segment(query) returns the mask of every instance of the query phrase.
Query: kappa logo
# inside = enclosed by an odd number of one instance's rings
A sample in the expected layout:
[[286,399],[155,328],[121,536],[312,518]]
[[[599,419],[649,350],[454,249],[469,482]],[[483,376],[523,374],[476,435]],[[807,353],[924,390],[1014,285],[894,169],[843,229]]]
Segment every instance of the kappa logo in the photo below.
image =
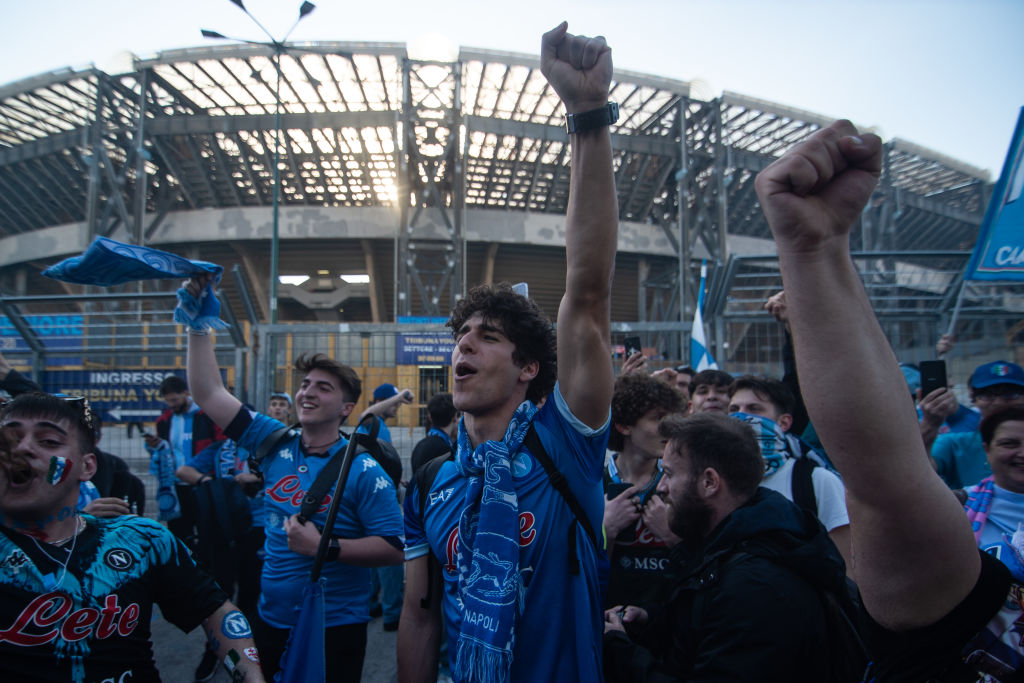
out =
[[293,456],[291,448],[282,448],[278,453],[278,457],[279,457],[285,460],[291,461],[293,460]]
[[122,548],[113,548],[105,553],[103,560],[106,565],[116,571],[126,571],[131,569],[135,564],[135,559],[131,553],[127,550]]
[[374,468],[379,466],[376,460],[371,457],[363,459],[363,471]]
[[373,491],[374,493],[380,490],[389,488],[390,484],[391,484],[390,480],[386,477],[381,476],[376,479]]
[[0,569],[17,570],[29,563],[28,558],[23,551],[17,549],[1,561],[0,562]]

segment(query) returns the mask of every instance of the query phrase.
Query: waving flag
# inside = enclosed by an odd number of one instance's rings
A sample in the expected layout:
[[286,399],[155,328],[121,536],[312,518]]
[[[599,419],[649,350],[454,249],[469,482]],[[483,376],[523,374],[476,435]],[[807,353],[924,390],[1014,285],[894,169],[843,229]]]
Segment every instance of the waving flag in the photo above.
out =
[[1000,177],[995,187],[980,230],[965,276],[965,280],[1008,281],[1024,281],[1024,198],[1021,193],[1024,189],[1024,109],[1022,109]]
[[691,365],[698,372],[708,369],[719,369],[717,364],[707,348],[702,312],[707,271],[706,261],[702,261],[700,282],[698,292],[698,299],[691,330]]

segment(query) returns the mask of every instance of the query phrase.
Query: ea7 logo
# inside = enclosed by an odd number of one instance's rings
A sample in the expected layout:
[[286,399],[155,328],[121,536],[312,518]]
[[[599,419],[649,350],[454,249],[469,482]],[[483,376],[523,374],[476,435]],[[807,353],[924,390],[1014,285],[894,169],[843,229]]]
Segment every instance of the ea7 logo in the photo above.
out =
[[454,486],[434,493],[429,494],[430,505],[440,502],[442,502],[450,498],[454,490]]

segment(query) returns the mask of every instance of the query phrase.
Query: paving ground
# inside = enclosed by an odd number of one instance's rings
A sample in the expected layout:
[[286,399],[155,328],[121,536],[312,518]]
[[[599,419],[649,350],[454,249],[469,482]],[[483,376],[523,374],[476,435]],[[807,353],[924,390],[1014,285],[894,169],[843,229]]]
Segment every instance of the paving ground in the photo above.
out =
[[[164,683],[193,683],[195,669],[202,655],[204,638],[201,627],[186,635],[159,616],[155,616],[152,628],[156,664]],[[370,621],[367,634],[367,648],[362,679],[363,683],[393,683],[397,682],[396,647],[396,632],[383,632],[381,617]],[[222,668],[212,681],[216,683],[229,683],[230,677]]]

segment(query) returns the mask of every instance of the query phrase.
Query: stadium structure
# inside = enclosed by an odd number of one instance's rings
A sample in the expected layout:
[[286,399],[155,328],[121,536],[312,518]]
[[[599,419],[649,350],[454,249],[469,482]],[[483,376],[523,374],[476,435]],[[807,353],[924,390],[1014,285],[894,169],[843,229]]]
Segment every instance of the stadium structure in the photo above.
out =
[[[363,370],[368,385],[379,379],[417,387],[423,400],[448,384],[441,322],[455,299],[477,282],[524,281],[539,304],[554,317],[564,284],[564,218],[569,188],[568,145],[559,101],[541,74],[537,56],[463,47],[452,59],[418,59],[400,43],[309,43],[272,47],[240,45],[173,50],[134,60],[130,70],[117,74],[91,69],[55,71],[0,87],[0,307],[6,318],[0,339],[9,358],[39,374],[58,368],[122,372],[180,368],[184,337],[169,321],[176,282],[156,281],[104,290],[66,284],[41,277],[41,268],[81,251],[98,235],[225,265],[221,294],[230,331],[217,342],[235,390],[256,402],[274,387],[290,387],[288,359],[302,350],[325,350]],[[640,335],[646,352],[662,362],[685,362],[701,263],[710,266],[703,314],[715,356],[730,371],[779,372],[782,331],[761,306],[781,285],[774,249],[752,185],[756,172],[830,120],[817,114],[731,92],[702,98],[686,82],[617,69],[611,95],[622,111],[612,130],[620,230],[614,287],[612,351],[626,335]],[[964,269],[993,189],[987,172],[900,139],[886,140],[883,178],[852,236],[859,271],[901,361],[929,358],[959,299]],[[957,327],[965,368],[976,357],[1019,353],[1023,307],[1020,287],[969,285],[965,289]]]

